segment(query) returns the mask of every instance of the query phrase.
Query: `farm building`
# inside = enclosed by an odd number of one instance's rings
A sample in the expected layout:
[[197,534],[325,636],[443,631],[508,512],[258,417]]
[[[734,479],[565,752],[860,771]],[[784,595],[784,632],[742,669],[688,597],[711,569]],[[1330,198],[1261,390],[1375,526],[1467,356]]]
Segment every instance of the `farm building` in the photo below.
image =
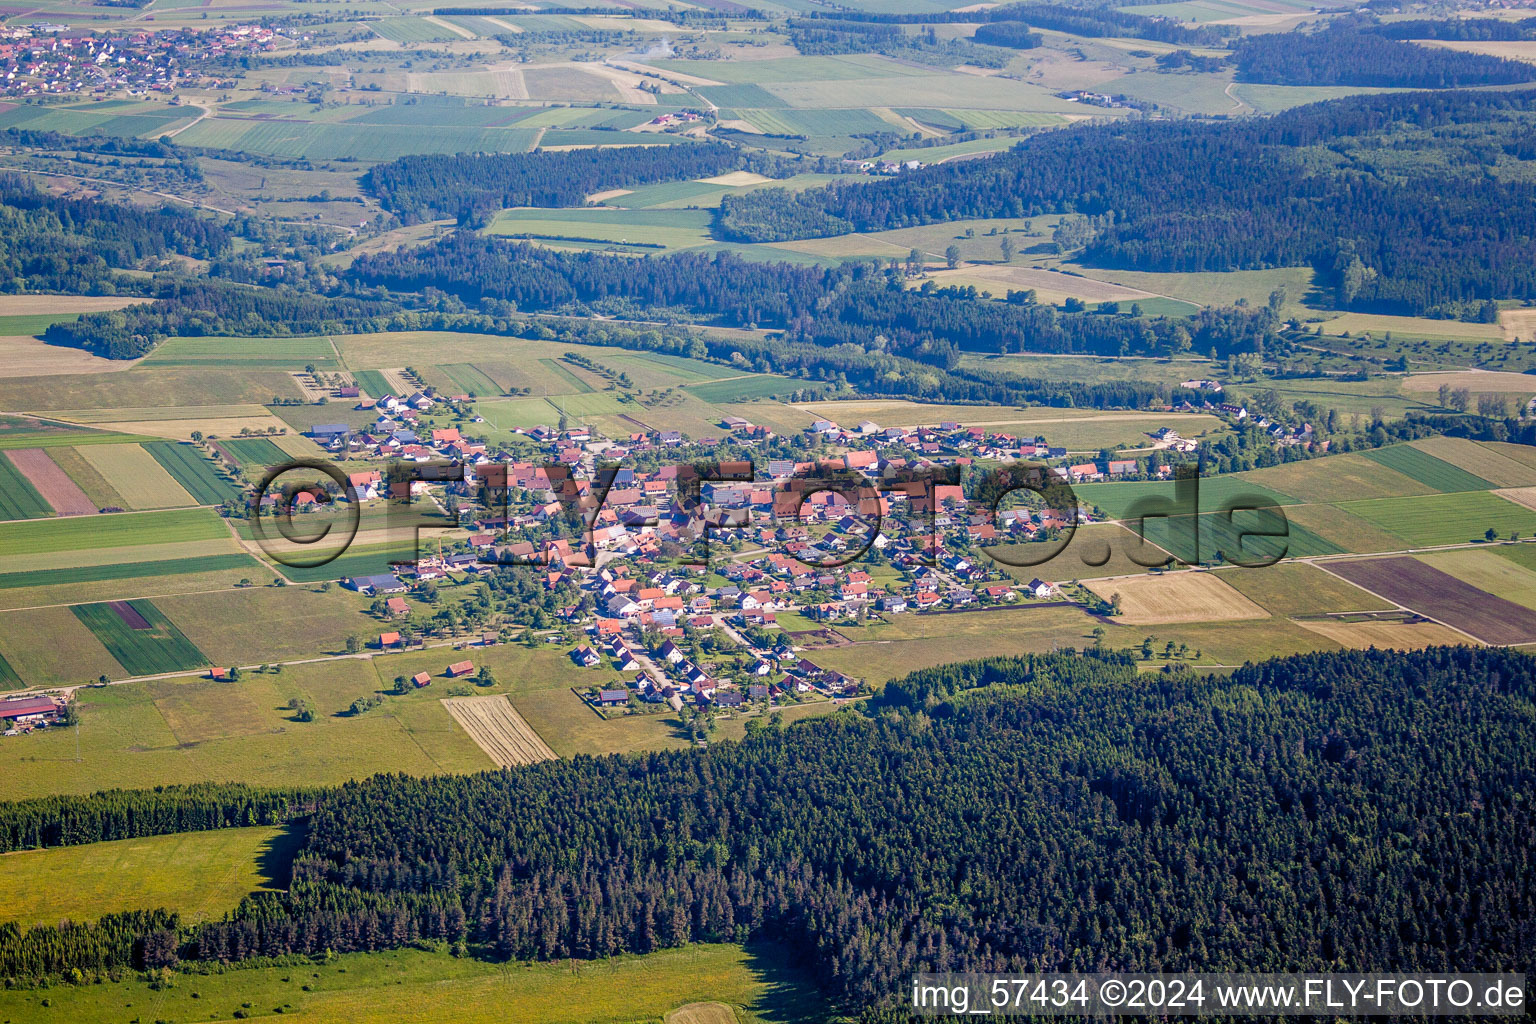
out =
[[21,724],[51,721],[57,718],[63,708],[51,698],[46,696],[38,696],[0,701],[0,721]]
[[446,674],[450,677],[459,677],[467,675],[474,671],[474,666],[473,662],[467,660],[454,663],[448,666]]
[[352,430],[345,424],[320,424],[311,428],[309,432],[310,436],[318,441],[325,442],[346,437]]
[[346,585],[360,593],[375,594],[402,593],[408,588],[396,575],[389,573],[363,576],[351,577],[346,581]]
[[385,608],[387,613],[392,616],[398,616],[408,614],[410,610],[409,606],[405,600],[400,598],[388,598],[385,603]]
[[418,688],[430,686],[431,682],[431,677],[429,673],[425,672],[421,672],[412,677],[413,684]]
[[399,646],[401,642],[401,638],[399,632],[386,632],[379,635],[378,642],[378,646],[382,649],[386,649]]

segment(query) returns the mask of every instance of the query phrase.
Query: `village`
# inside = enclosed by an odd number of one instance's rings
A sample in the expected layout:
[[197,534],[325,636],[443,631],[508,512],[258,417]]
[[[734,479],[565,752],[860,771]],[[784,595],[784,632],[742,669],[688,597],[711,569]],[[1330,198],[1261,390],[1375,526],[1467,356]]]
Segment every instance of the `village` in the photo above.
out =
[[198,61],[245,53],[268,52],[277,47],[272,29],[254,25],[234,25],[211,31],[144,31],[104,34],[45,23],[26,26],[0,27],[0,96],[33,97],[89,93],[103,96],[120,93],[130,96],[171,93],[180,88],[200,86],[208,79],[194,67]]
[[[479,422],[470,397],[423,390],[371,399],[344,383],[332,395],[376,416],[372,425],[318,424],[308,434],[341,461],[382,460],[389,465],[348,473],[345,499],[359,504],[423,497],[453,511],[467,537],[427,551],[391,572],[353,576],[342,585],[375,599],[382,619],[409,623],[414,591],[473,579],[502,566],[525,565],[546,593],[566,595],[557,617],[573,663],[586,669],[606,665],[628,677],[624,686],[591,686],[581,695],[595,708],[623,708],[632,713],[687,708],[731,709],[810,699],[848,699],[869,691],[863,681],[816,665],[813,648],[837,626],[909,614],[1016,608],[1050,602],[1102,603],[1072,582],[1013,571],[988,548],[1034,543],[1043,548],[1106,516],[1056,484],[1167,479],[1200,445],[1166,426],[1149,433],[1142,448],[1083,461],[1041,437],[1022,437],[950,420],[919,427],[884,427],[867,419],[848,426],[818,418],[797,437],[784,437],[739,415],[720,419],[721,436],[691,439],[676,431],[637,432],[612,439],[580,424],[518,430],[519,447],[491,446],[473,434]],[[1037,468],[1017,504],[976,501],[976,472],[1023,461]],[[374,644],[381,652],[420,646],[422,632],[404,624],[380,632]],[[724,445],[752,457],[701,473],[694,462]],[[474,674],[468,660],[448,666],[448,679]],[[411,463],[452,466],[451,474],[408,470]],[[1245,407],[1219,407],[1232,423],[1248,419]],[[506,642],[504,633],[486,632],[480,644]],[[1220,384],[1192,381],[1219,399]],[[429,673],[410,680],[415,687],[432,685]]]

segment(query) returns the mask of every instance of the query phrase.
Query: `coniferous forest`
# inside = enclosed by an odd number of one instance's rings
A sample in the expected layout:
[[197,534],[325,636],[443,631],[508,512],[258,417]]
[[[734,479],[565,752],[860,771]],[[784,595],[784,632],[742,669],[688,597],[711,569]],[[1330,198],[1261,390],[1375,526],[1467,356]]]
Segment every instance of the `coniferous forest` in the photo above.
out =
[[[1222,271],[1311,265],[1333,286],[1339,308],[1439,316],[1469,316],[1489,296],[1536,299],[1536,185],[1482,172],[1485,144],[1512,146],[1536,113],[1536,91],[1403,93],[1356,97],[1305,106],[1265,119],[1229,123],[1135,122],[1037,134],[995,158],[928,166],[879,183],[835,184],[795,193],[770,188],[723,198],[718,233],[737,241],[769,241],[875,231],[964,218],[1030,216],[1066,209],[1093,218],[1084,259],[1095,265],[1156,272]],[[1394,143],[1431,149],[1447,159],[1373,166],[1385,154],[1401,155]],[[1349,163],[1327,158],[1325,146],[1349,151]]]
[[1421,46],[1392,36],[1341,26],[1315,32],[1272,33],[1247,37],[1234,53],[1239,81],[1302,86],[1344,86],[1431,89],[1517,84],[1536,80],[1536,66],[1524,62],[1473,53]]
[[396,947],[423,937],[466,941],[477,955],[505,958],[582,958],[765,934],[801,950],[820,983],[849,1009],[877,1017],[918,969],[1392,969],[1525,970],[1536,947],[1536,821],[1530,804],[1536,659],[1503,649],[1437,648],[1406,654],[1371,650],[1290,657],[1215,676],[1179,669],[1137,678],[1132,658],[1108,651],[1002,658],[923,670],[889,684],[867,709],[773,730],[707,751],[582,758],[465,777],[381,777],[317,793],[290,893],[252,897],[224,921],[188,928],[164,914],[120,915],[95,926],[0,930],[0,975],[27,979],[77,966],[142,965]]

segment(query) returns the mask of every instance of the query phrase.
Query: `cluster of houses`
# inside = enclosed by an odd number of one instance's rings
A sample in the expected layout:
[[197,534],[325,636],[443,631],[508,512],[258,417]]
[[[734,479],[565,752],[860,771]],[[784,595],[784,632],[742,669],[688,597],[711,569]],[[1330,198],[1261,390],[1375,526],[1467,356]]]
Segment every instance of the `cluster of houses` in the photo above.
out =
[[702,117],[698,113],[690,111],[680,111],[678,112],[661,114],[651,119],[650,124],[663,127],[684,124],[693,124],[701,121]]
[[582,668],[600,668],[606,655],[616,672],[639,672],[632,681],[623,686],[600,688],[592,700],[601,707],[625,706],[632,700],[652,704],[664,704],[677,711],[688,705],[704,708],[740,708],[749,702],[770,704],[777,698],[790,695],[797,697],[815,692],[827,697],[849,697],[859,692],[859,681],[820,666],[785,647],[770,652],[752,646],[744,683],[716,677],[693,658],[677,638],[666,637],[642,656],[636,653],[638,641],[614,633],[590,646],[584,644],[570,653],[573,661]]
[[101,34],[49,23],[0,28],[0,95],[24,97],[81,93],[141,95],[172,92],[179,88],[201,84],[205,77],[190,66],[200,60],[217,58],[230,54],[267,52],[277,48],[273,30],[259,25],[236,25],[203,32],[187,30]]

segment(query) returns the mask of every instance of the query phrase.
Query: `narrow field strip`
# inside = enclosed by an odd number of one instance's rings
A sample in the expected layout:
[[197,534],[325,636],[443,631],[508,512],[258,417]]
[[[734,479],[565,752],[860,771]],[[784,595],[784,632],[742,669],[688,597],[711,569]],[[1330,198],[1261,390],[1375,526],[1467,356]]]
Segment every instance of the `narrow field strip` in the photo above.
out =
[[11,450],[5,455],[23,474],[52,509],[62,516],[95,514],[99,508],[52,457],[48,451],[39,448]]
[[539,761],[556,759],[557,755],[518,713],[504,694],[480,697],[446,698],[441,701],[449,713],[491,759],[500,767],[532,764]]
[[53,510],[8,453],[0,453],[0,519],[13,520],[35,519],[51,516]]
[[163,560],[0,573],[0,590],[125,579],[158,577],[240,569],[248,569],[260,573],[266,568],[250,555],[241,553]]

